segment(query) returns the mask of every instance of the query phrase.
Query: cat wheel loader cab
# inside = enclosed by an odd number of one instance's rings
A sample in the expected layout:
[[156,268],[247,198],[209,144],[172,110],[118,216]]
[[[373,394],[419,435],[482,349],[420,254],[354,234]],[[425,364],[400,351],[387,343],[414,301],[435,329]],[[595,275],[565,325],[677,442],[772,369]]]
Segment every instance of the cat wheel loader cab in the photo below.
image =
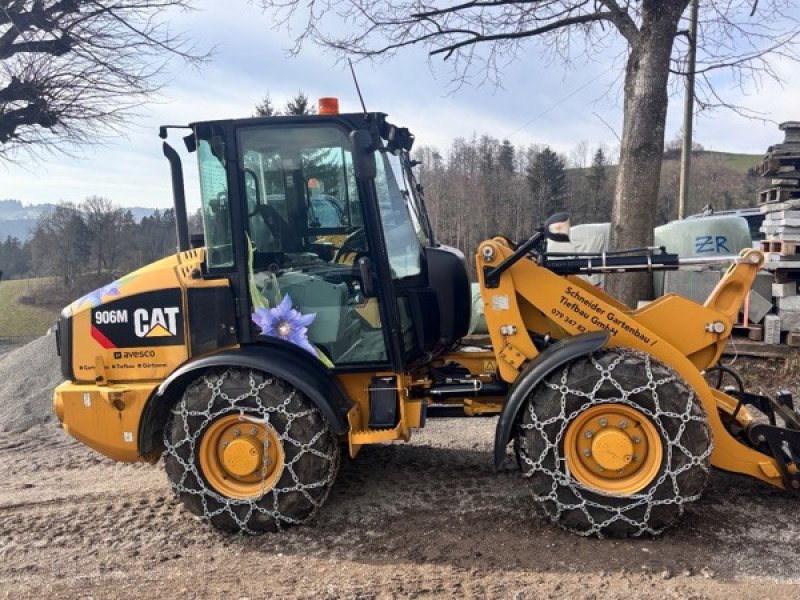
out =
[[[789,397],[778,401],[709,387],[701,373],[715,365],[763,257],[755,250],[739,256],[704,306],[671,294],[635,312],[578,277],[595,272],[678,268],[681,258],[653,249],[597,255],[547,255],[543,241],[568,238],[567,215],[556,215],[519,245],[499,236],[485,241],[476,249],[476,267],[490,340],[465,343],[471,316],[470,279],[463,254],[436,242],[409,156],[414,138],[406,129],[392,125],[383,113],[341,114],[329,109],[320,115],[197,122],[188,126],[184,144],[197,158],[204,232],[201,246],[190,249],[180,157],[166,141],[163,150],[171,166],[180,252],[144,267],[70,304],[59,317],[57,337],[65,382],[55,390],[55,410],[66,432],[114,460],[155,462],[162,455],[171,486],[187,508],[221,530],[252,533],[280,530],[311,518],[324,501],[336,477],[342,446],[354,458],[364,445],[407,439],[444,405],[470,415],[499,414],[494,461],[500,466],[511,443],[538,505],[560,526],[587,535],[635,535],[658,532],[678,520],[684,506],[702,493],[710,465],[756,477],[777,486],[796,490],[800,427]],[[767,412],[770,425],[757,424],[749,409]]]

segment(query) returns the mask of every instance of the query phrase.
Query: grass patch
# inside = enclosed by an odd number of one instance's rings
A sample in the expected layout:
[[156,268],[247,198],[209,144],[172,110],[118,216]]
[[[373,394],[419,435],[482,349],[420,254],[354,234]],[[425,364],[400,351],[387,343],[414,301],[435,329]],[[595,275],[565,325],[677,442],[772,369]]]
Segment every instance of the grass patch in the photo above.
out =
[[51,283],[51,278],[38,278],[34,279],[0,281],[0,337],[37,337],[45,334],[49,328],[55,324],[59,314],[59,309],[45,306],[35,306],[20,302],[21,297],[29,296],[35,296],[37,292]]
[[724,166],[733,170],[746,174],[750,168],[761,165],[765,155],[738,154],[721,152],[707,152],[707,154],[719,156],[723,161]]

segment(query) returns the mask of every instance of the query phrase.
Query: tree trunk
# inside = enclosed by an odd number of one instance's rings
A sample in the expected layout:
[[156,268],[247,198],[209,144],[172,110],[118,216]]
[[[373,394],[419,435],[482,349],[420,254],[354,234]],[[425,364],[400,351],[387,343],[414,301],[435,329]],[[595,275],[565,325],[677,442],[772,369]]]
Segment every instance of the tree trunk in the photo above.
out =
[[[668,101],[667,85],[669,76],[670,58],[679,18],[689,0],[652,0],[643,2],[642,25],[635,40],[629,40],[631,49],[626,66],[624,90],[624,122],[616,190],[612,211],[611,246],[617,248],[651,246],[656,219],[659,183],[663,153],[665,125]],[[606,279],[608,292],[634,309],[637,301],[652,298],[652,275],[646,272],[611,276]]]

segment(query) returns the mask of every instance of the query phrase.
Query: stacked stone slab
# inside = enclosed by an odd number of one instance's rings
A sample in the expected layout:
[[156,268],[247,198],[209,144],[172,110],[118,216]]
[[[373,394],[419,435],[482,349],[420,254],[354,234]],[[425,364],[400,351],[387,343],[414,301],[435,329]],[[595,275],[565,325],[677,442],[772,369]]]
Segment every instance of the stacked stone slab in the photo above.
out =
[[[800,299],[797,282],[800,277],[800,121],[781,123],[780,128],[785,134],[784,143],[770,146],[760,168],[765,188],[759,193],[759,204],[766,217],[760,230],[766,235],[760,247],[766,256],[766,268],[774,272],[775,282],[772,290],[781,332],[800,332]],[[772,316],[770,324],[777,329],[778,321]]]

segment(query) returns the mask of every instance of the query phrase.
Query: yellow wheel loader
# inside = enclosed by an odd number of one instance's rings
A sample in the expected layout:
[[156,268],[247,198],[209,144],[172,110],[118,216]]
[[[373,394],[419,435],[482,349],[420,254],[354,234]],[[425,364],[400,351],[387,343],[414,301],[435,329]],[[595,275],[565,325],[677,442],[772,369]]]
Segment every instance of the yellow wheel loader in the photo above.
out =
[[188,509],[220,530],[253,534],[281,530],[309,519],[323,503],[335,479],[342,451],[354,458],[362,446],[408,439],[438,408],[449,405],[468,415],[499,414],[493,461],[500,468],[511,447],[534,502],[554,523],[582,535],[633,536],[658,533],[678,520],[686,505],[701,496],[710,466],[747,475],[796,493],[799,486],[800,423],[789,395],[772,399],[707,384],[763,258],[755,249],[731,259],[731,267],[703,305],[669,294],[635,311],[585,281],[580,275],[621,271],[675,269],[685,261],[660,249],[570,256],[547,254],[546,239],[568,239],[567,215],[556,215],[520,244],[499,236],[482,242],[476,252],[477,272],[490,342],[466,341],[471,315],[470,278],[463,254],[435,241],[409,155],[414,137],[379,113],[339,114],[334,102],[325,101],[320,115],[198,122],[187,126],[183,144],[198,157],[204,239],[189,240],[180,156],[165,140],[162,149],[171,164],[179,253],[146,266],[70,304],[59,317],[57,340],[65,382],[55,390],[55,411],[67,433],[114,460],[157,462],[162,456],[172,488]]

